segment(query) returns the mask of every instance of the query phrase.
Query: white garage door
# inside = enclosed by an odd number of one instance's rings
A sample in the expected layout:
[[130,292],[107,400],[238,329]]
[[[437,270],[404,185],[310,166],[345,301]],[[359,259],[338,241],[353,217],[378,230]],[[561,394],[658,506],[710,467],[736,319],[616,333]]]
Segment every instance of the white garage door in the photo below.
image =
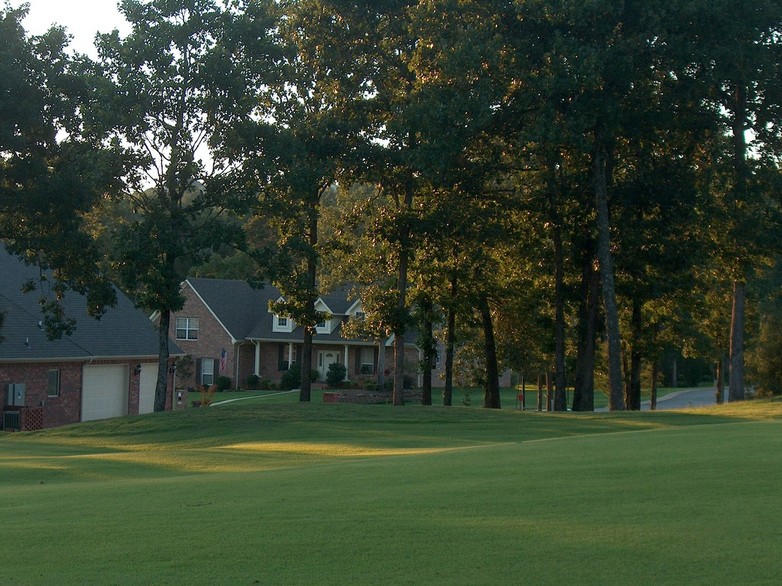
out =
[[158,365],[153,363],[144,363],[141,370],[140,381],[139,414],[150,413],[154,412],[154,407],[155,389],[157,381],[158,369]]
[[127,415],[128,411],[128,382],[129,369],[127,365],[85,365],[83,372],[82,401],[82,421],[92,420]]

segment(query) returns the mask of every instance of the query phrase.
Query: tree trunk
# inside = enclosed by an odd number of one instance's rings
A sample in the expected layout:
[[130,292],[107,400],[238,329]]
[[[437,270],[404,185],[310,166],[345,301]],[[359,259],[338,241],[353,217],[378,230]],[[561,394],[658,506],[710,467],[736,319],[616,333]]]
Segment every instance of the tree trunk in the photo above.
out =
[[622,384],[621,345],[618,311],[617,307],[611,246],[607,186],[607,165],[605,149],[600,131],[596,131],[595,144],[592,156],[592,170],[595,194],[597,217],[598,248],[607,334],[608,339],[609,387],[609,407],[612,411],[625,409]]
[[744,326],[746,291],[746,284],[742,281],[735,281],[734,283],[731,325],[730,350],[729,391],[729,402],[745,400],[744,383]]
[[499,389],[499,374],[497,360],[493,326],[490,308],[487,295],[483,294],[480,300],[480,308],[482,319],[484,334],[484,339],[486,378],[485,384],[484,403],[484,408],[501,408]]
[[716,364],[715,398],[717,404],[723,404],[724,400],[724,361],[722,357],[720,357]]
[[453,373],[455,342],[455,323],[456,311],[453,304],[458,288],[458,277],[455,270],[451,276],[450,291],[451,304],[448,309],[447,321],[445,369],[445,379],[443,393],[443,406],[452,406],[453,386]]
[[555,386],[554,411],[567,411],[565,358],[565,321],[564,308],[565,302],[564,295],[564,258],[561,228],[557,222],[554,227],[553,238],[554,244],[555,280]]
[[300,391],[299,402],[309,402],[311,399],[311,384],[310,373],[312,369],[312,346],[313,335],[311,326],[304,326],[301,361],[300,364]]
[[642,363],[641,342],[643,321],[642,320],[642,304],[640,300],[634,299],[632,310],[632,345],[630,349],[630,370],[628,390],[626,400],[627,408],[631,410],[641,410],[641,371]]
[[378,348],[377,371],[376,375],[378,387],[381,391],[385,391],[385,372],[386,368],[385,364],[386,348],[387,339],[383,339],[378,342]]
[[546,411],[549,412],[553,410],[553,392],[554,388],[552,375],[550,371],[547,371],[545,376],[546,388]]
[[572,411],[594,411],[594,372],[598,310],[598,302],[600,287],[600,275],[593,267],[593,258],[591,251],[585,256],[584,269],[582,275],[581,298],[579,313],[578,345],[577,352],[573,402]]
[[432,316],[433,308],[433,304],[429,298],[425,297],[421,302],[421,309],[423,316],[423,329],[422,336],[423,356],[422,367],[423,373],[422,388],[422,405],[432,405],[432,371],[434,364],[436,349],[433,331],[433,320]]
[[[308,242],[310,249],[307,256],[307,287],[310,297],[307,301],[307,307],[309,311],[313,311],[317,297],[317,263],[318,225],[319,212],[318,207],[319,195],[314,201],[313,206],[309,213]],[[311,383],[310,374],[313,362],[313,334],[316,323],[303,324],[303,341],[300,368],[300,402],[309,402],[311,398]]]
[[658,392],[657,381],[659,370],[659,359],[655,358],[652,365],[651,397],[650,398],[650,410],[655,411],[657,408],[657,398]]
[[169,330],[171,318],[171,311],[167,309],[161,311],[158,327],[159,348],[158,363],[158,371],[155,391],[154,406],[154,411],[157,412],[165,411],[167,392],[169,350]]
[[537,381],[537,389],[536,408],[538,412],[542,411],[543,397],[543,376],[540,374],[538,374]]
[[406,308],[408,277],[408,262],[410,241],[409,228],[406,224],[400,227],[400,252],[397,285],[397,310],[396,323],[394,329],[394,370],[393,405],[398,406],[404,405],[404,368],[405,350],[404,341],[406,330],[402,317],[406,312]]

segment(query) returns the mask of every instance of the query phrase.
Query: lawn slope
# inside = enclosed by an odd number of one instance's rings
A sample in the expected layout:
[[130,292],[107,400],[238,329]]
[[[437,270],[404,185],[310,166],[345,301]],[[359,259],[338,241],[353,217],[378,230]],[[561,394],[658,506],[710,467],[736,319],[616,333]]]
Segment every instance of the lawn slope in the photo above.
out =
[[36,434],[0,434],[0,516],[8,544],[0,555],[5,584],[521,584],[678,584],[777,583],[782,517],[777,495],[782,482],[782,403],[768,402],[682,412],[610,414],[547,414],[475,409],[299,404],[252,404],[248,403],[88,423]]

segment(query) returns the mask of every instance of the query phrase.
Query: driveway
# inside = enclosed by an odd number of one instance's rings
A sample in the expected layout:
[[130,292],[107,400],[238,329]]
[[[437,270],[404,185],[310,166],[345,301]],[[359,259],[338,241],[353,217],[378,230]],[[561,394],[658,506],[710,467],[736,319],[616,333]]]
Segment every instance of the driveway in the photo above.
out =
[[[716,404],[715,389],[711,388],[697,387],[699,388],[688,388],[673,392],[657,399],[657,410],[667,410],[684,409],[707,406]],[[644,401],[641,406],[642,410],[650,410],[650,401]]]

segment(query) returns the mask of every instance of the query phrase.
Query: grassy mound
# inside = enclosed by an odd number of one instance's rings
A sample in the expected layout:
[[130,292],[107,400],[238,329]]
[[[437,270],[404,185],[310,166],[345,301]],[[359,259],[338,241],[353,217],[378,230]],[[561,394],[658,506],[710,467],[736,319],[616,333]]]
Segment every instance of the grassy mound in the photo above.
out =
[[243,402],[209,408],[88,423],[39,433],[0,435],[0,502],[7,539],[14,544],[3,553],[3,582],[13,584],[216,584],[576,584],[776,583],[782,514],[777,505],[782,476],[782,402],[756,402],[687,412],[563,414],[471,409]]

